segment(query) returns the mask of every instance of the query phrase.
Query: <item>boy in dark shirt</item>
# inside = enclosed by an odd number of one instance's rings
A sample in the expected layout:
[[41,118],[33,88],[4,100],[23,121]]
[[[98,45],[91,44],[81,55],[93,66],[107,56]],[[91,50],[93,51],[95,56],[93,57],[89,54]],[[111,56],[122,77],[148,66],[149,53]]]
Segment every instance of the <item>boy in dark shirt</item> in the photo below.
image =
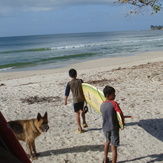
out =
[[81,114],[83,122],[83,128],[88,127],[88,126],[85,119],[85,113],[83,111],[85,98],[83,93],[82,86],[83,81],[81,79],[77,79],[77,73],[75,69],[70,69],[69,72],[69,76],[70,76],[72,80],[68,82],[66,87],[65,94],[65,105],[67,105],[67,102],[70,91],[71,90],[73,97],[74,112],[76,113],[76,119],[78,127],[78,133],[82,133],[84,131],[81,126],[80,117]]
[[106,140],[104,148],[104,159],[103,163],[108,163],[108,152],[110,143],[111,143],[112,157],[112,163],[116,163],[117,157],[117,147],[119,144],[119,127],[120,129],[118,122],[117,115],[116,117],[116,112],[119,112],[122,118],[123,123],[124,125],[124,118],[123,113],[120,108],[117,102],[114,101],[115,97],[115,90],[113,87],[107,86],[103,89],[103,92],[106,98],[106,102],[105,100],[101,105],[100,110],[102,114],[103,123],[102,124],[103,131],[105,136]]

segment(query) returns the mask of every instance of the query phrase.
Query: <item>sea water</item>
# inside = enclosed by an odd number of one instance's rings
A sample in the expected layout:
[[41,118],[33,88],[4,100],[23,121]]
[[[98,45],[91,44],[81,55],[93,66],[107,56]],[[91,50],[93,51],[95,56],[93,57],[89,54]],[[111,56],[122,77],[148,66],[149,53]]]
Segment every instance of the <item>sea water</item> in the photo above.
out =
[[143,52],[156,51],[163,51],[163,31],[124,31],[122,32],[100,32],[86,33],[64,34],[41,35],[33,36],[28,36],[6,37],[0,37],[0,72],[15,71],[34,70],[51,69],[63,67],[70,64],[80,62],[108,57],[115,57],[132,56]]

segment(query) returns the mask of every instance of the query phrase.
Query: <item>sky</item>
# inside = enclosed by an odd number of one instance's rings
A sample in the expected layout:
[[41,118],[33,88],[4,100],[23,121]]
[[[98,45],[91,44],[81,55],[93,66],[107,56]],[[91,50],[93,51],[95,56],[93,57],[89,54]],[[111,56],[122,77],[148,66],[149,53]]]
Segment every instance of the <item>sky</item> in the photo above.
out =
[[95,32],[115,31],[138,30],[149,30],[151,25],[163,25],[163,10],[156,14],[151,15],[151,10],[149,8],[145,8],[143,14],[132,15],[126,16],[132,10],[130,5],[116,3],[112,3],[117,0],[0,0],[0,37],[16,36],[35,35],[51,34],[72,33]]

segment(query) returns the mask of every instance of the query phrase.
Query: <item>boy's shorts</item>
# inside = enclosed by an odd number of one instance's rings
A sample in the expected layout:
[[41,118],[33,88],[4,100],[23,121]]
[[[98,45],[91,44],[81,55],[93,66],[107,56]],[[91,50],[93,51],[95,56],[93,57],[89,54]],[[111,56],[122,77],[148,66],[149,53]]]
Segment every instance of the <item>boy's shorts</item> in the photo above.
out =
[[119,144],[119,128],[115,128],[114,130],[108,132],[104,131],[103,130],[106,140],[107,141],[111,143],[111,145],[116,146],[120,145]]
[[84,101],[82,102],[72,104],[74,105],[74,112],[78,112],[79,110],[83,110],[84,106]]

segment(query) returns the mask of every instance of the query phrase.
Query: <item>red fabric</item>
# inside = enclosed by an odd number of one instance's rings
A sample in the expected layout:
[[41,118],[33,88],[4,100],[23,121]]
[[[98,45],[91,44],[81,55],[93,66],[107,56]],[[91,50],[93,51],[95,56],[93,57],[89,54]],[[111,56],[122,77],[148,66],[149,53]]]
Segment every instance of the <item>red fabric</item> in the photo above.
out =
[[11,153],[17,158],[24,163],[31,163],[31,162],[28,157],[23,148],[15,136],[15,135],[12,131],[3,115],[2,114],[0,111],[0,136],[3,141]]

